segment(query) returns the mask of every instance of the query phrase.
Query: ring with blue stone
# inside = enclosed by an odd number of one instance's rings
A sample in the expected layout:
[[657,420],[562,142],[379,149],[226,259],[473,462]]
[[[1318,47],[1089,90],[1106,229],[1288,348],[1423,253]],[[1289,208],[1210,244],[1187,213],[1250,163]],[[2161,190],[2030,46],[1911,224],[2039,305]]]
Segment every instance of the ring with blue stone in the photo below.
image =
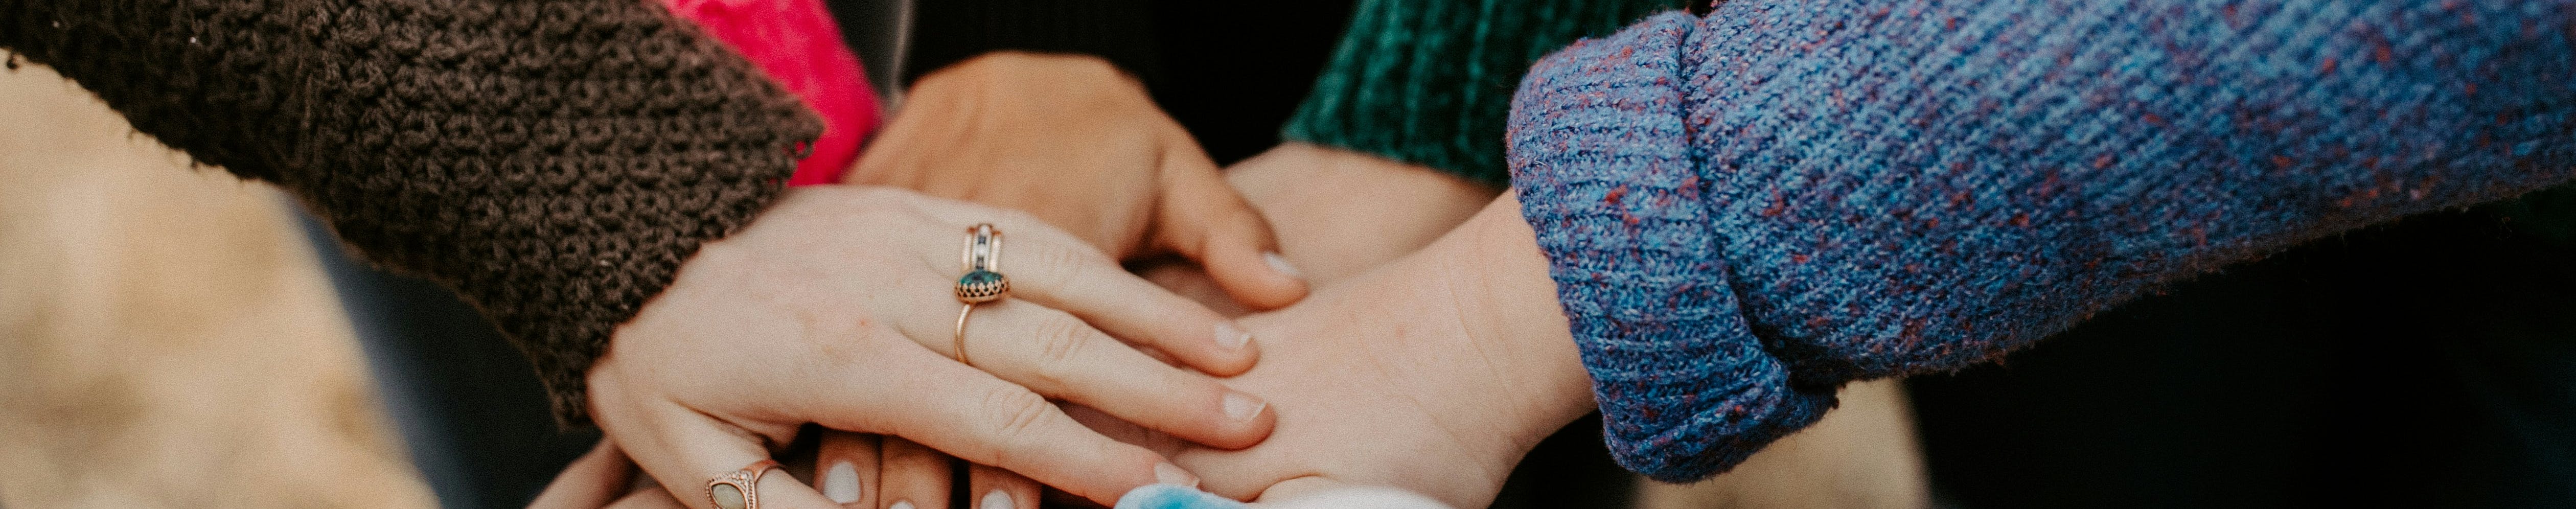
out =
[[1001,299],[1007,296],[1009,289],[1008,278],[998,271],[1001,247],[1001,232],[990,223],[969,226],[961,259],[962,270],[966,272],[959,279],[954,290],[956,296],[964,305],[957,319],[953,344],[954,357],[961,363],[972,365],[966,352],[965,328],[968,319],[977,304]]

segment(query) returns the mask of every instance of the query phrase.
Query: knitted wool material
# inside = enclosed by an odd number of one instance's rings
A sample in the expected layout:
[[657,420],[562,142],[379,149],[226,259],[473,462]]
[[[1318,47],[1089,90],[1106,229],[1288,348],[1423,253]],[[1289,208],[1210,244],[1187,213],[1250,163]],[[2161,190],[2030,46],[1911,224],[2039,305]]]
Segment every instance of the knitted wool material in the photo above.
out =
[[1506,185],[1508,177],[1503,158],[1503,135],[1514,86],[1533,61],[1582,37],[1609,34],[1652,13],[1679,8],[1684,0],[1362,0],[1315,86],[1280,132],[1284,139],[1353,150],[1445,171],[1488,185]]
[[796,165],[797,151],[819,133],[820,122],[748,64],[652,3],[629,0],[0,0],[0,45],[74,79],[125,116],[139,131],[244,178],[273,183],[294,195],[367,260],[449,285],[477,306],[530,356],[566,424],[585,423],[583,374],[615,328],[670,282],[678,265],[704,243],[745,225],[773,198]]
[[1526,77],[1512,111],[1509,144],[1514,183],[1544,252],[1605,416],[1607,437],[1622,464],[1661,480],[1690,480],[1726,470],[1773,439],[1814,422],[1846,381],[1949,370],[1991,359],[2160,286],[2321,236],[2404,215],[2507,198],[2575,177],[2576,5],[2563,0],[2269,0],[1985,1],[1731,0],[1705,18],[1670,13],[1546,58]]

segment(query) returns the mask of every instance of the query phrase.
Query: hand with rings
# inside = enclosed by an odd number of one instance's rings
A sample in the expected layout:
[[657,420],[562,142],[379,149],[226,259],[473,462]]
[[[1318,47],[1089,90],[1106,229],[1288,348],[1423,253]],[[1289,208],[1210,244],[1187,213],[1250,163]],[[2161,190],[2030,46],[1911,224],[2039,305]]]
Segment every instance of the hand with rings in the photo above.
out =
[[[1251,337],[1222,316],[1132,275],[1097,250],[1024,214],[883,188],[821,187],[791,190],[752,226],[705,247],[680,269],[671,285],[616,331],[608,350],[588,371],[590,413],[621,451],[683,502],[700,509],[841,507],[786,475],[763,476],[767,460],[808,422],[836,430],[885,435],[883,450],[892,459],[899,445],[1003,469],[1106,505],[1137,486],[1157,483],[1194,484],[1197,479],[1150,450],[1107,438],[1070,419],[1051,399],[1081,404],[1148,428],[1212,447],[1241,449],[1264,439],[1276,418],[1258,398],[1230,390],[1210,376],[1243,373],[1258,357]],[[1197,370],[1166,364],[1147,351]]]

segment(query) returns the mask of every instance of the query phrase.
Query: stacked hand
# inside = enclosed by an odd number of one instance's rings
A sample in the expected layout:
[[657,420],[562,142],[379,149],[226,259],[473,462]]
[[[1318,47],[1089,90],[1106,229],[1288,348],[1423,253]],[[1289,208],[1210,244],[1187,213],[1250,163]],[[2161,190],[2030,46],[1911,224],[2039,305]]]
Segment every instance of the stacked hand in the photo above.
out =
[[[674,284],[623,327],[590,374],[593,414],[611,438],[564,474],[537,504],[545,507],[656,506],[716,507],[706,481],[774,455],[810,423],[821,425],[818,451],[789,475],[767,475],[755,487],[763,507],[937,508],[949,497],[951,455],[967,462],[971,506],[1036,508],[1040,483],[1101,504],[1151,482],[1198,485],[1192,466],[1225,473],[1204,485],[1222,496],[1276,500],[1345,484],[1404,486],[1462,505],[1480,505],[1527,447],[1589,406],[1581,372],[1566,341],[1497,350],[1505,324],[1462,321],[1472,276],[1413,253],[1491,200],[1493,191],[1434,171],[1313,145],[1284,145],[1221,176],[1198,148],[1127,79],[1093,58],[996,53],[924,77],[890,130],[849,174],[849,180],[1021,208],[1016,213],[877,187],[794,190],[751,228],[708,246],[685,266]],[[966,325],[971,366],[955,361],[957,250],[966,226],[985,221],[1007,232],[1003,263],[1014,298],[979,306]],[[1478,257],[1514,255],[1515,269],[1541,263],[1522,225],[1519,249],[1485,253],[1453,233],[1437,252]],[[1126,273],[1117,262],[1169,253],[1186,260],[1146,270],[1206,307]],[[1234,323],[1218,313],[1282,306],[1306,296],[1308,279],[1345,283],[1302,305]],[[1252,336],[1296,338],[1257,367]],[[1542,295],[1518,314],[1555,318],[1552,298]],[[630,461],[665,489],[636,489]],[[1276,421],[1291,432],[1264,444]],[[1262,211],[1280,219],[1277,241]],[[1421,444],[1409,451],[1362,445]],[[1241,375],[1230,388],[1209,377]],[[1545,282],[1543,268],[1521,274]]]

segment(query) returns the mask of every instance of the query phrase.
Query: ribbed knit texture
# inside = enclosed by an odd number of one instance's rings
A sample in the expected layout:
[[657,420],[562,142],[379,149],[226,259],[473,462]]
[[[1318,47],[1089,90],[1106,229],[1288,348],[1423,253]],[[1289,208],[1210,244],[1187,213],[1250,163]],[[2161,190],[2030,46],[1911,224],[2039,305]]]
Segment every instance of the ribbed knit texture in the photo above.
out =
[[1731,0],[1704,19],[1671,13],[1547,58],[1522,83],[1509,132],[1513,176],[1596,388],[1613,451],[1623,464],[1661,480],[1687,480],[1722,472],[1777,437],[1814,422],[1845,381],[1947,370],[1989,360],[2162,285],[2322,236],[2403,215],[2506,198],[2575,177],[2576,5],[2561,1],[2268,0],[1985,1]]
[[1281,132],[1284,139],[1347,149],[1446,171],[1497,187],[1509,180],[1503,160],[1503,135],[1513,89],[1529,66],[1539,58],[1582,37],[1604,35],[1655,12],[1680,8],[1684,0],[1362,0],[1316,85]]
[[476,305],[530,356],[566,424],[583,424],[583,372],[604,351],[612,329],[668,285],[679,264],[703,243],[743,226],[774,197],[796,164],[796,152],[819,133],[820,122],[750,65],[646,1],[626,0],[0,0],[0,45],[54,69],[97,94],[145,134],[242,177],[274,183],[299,198],[365,259],[450,286]]
[[940,0],[915,2],[908,51],[903,74],[903,86],[908,86],[920,77],[984,53],[1008,50],[1097,56],[1134,75],[1151,88],[1159,85],[1160,77],[1151,2],[1147,0]]

